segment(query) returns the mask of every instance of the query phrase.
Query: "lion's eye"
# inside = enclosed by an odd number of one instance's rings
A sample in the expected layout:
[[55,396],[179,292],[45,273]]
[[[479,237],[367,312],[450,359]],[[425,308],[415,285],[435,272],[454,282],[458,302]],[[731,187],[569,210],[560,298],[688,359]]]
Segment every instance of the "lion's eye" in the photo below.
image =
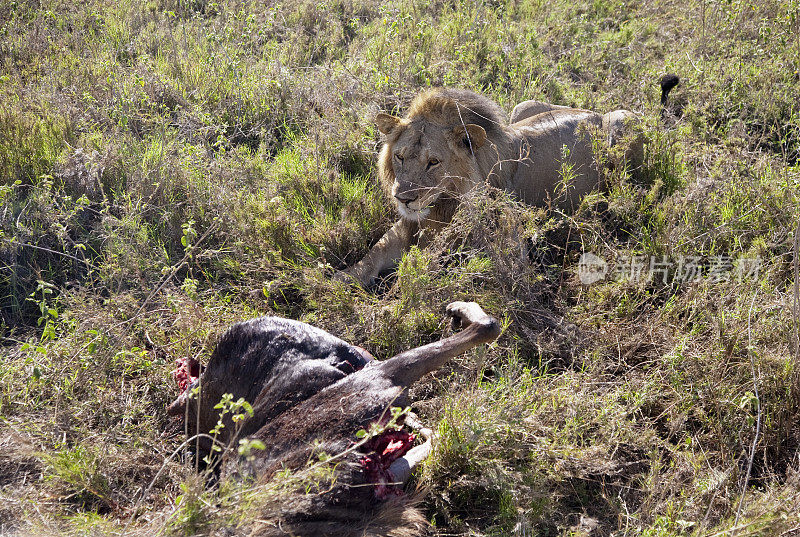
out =
[[401,162],[403,161],[403,157],[399,154],[397,153],[394,155],[397,160]]
[[428,163],[428,168],[431,168],[439,164],[439,161],[436,159],[430,159]]

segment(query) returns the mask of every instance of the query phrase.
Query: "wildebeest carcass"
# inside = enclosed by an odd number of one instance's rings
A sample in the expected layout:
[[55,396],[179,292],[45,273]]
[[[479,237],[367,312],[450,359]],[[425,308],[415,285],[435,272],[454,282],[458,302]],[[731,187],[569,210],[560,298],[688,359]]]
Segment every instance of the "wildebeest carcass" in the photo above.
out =
[[[409,350],[382,362],[373,359],[369,353],[308,324],[275,317],[264,317],[234,325],[222,337],[202,375],[196,363],[179,372],[187,388],[169,408],[170,415],[183,415],[189,436],[214,430],[221,414],[216,406],[225,393],[252,403],[253,415],[234,424],[228,414],[215,441],[230,446],[245,438],[262,442],[265,449],[252,451],[249,456],[222,462],[220,473],[242,475],[267,483],[278,471],[302,469],[320,453],[342,454],[327,488],[315,494],[296,494],[262,519],[272,521],[257,527],[252,535],[414,535],[422,531],[426,522],[401,490],[415,466],[427,456],[431,447],[431,430],[420,429],[425,442],[413,448],[414,436],[401,428],[387,427],[379,434],[359,440],[357,432],[389,423],[417,426],[412,417],[392,415],[391,407],[408,407],[407,388],[424,375],[441,367],[447,360],[478,345],[493,341],[501,330],[498,322],[475,303],[455,302],[446,306],[454,327],[464,329],[435,343]],[[198,439],[200,456],[213,448],[209,436]]]

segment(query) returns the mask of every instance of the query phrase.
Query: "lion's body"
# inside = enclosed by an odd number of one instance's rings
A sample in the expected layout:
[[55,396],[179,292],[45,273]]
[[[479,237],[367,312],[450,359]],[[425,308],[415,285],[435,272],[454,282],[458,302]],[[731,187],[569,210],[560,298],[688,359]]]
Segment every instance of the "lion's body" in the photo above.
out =
[[552,105],[535,101],[526,101],[515,108],[511,124],[506,124],[505,115],[495,103],[480,95],[464,90],[435,89],[424,92],[415,98],[406,117],[402,119],[380,113],[376,119],[379,129],[387,136],[379,157],[379,179],[388,196],[395,199],[401,218],[373,248],[365,258],[346,272],[367,286],[380,272],[396,263],[405,249],[417,240],[431,234],[449,222],[458,204],[459,197],[482,183],[508,191],[526,203],[536,206],[553,206],[565,210],[575,209],[584,195],[601,186],[589,129],[601,130],[613,146],[622,132],[623,122],[632,113],[624,111],[612,112],[603,116],[595,112]]

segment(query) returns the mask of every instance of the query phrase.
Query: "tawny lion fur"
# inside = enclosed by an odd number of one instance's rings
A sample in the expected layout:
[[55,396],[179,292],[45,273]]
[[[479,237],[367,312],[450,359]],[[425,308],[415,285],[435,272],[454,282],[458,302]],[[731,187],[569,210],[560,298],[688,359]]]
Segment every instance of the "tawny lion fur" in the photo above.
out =
[[[420,94],[413,100],[404,119],[379,113],[375,123],[386,138],[378,160],[378,176],[383,189],[396,204],[401,218],[361,261],[344,272],[364,285],[369,285],[381,272],[397,263],[406,249],[415,242],[427,243],[431,235],[450,221],[462,196],[481,182],[509,191],[526,203],[536,206],[554,206],[564,210],[575,209],[584,195],[602,185],[595,160],[588,126],[600,130],[612,146],[623,135],[624,121],[634,114],[620,110],[603,115],[590,111],[527,101],[515,107],[510,125],[497,103],[468,90],[432,89]],[[641,140],[626,153],[636,168],[641,164]]]

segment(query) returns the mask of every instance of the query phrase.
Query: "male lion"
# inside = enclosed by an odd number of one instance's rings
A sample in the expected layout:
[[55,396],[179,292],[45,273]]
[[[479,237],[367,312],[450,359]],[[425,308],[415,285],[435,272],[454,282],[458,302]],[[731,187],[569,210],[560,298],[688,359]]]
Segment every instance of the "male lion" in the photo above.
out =
[[[485,97],[470,91],[454,89],[431,89],[421,93],[412,102],[405,119],[381,113],[376,116],[377,127],[385,136],[385,143],[379,156],[378,179],[388,195],[394,198],[401,217],[360,262],[344,272],[366,287],[384,270],[393,266],[412,243],[429,241],[431,235],[451,220],[461,195],[483,182],[511,192],[523,201],[534,206],[555,206],[564,210],[575,209],[583,196],[599,185],[600,179],[592,148],[591,138],[581,124],[600,128],[612,146],[623,132],[623,122],[633,113],[622,110],[603,114],[528,100],[514,108],[511,124],[506,124],[505,115],[498,105]],[[635,166],[640,165],[642,149],[640,140],[626,153]]]

